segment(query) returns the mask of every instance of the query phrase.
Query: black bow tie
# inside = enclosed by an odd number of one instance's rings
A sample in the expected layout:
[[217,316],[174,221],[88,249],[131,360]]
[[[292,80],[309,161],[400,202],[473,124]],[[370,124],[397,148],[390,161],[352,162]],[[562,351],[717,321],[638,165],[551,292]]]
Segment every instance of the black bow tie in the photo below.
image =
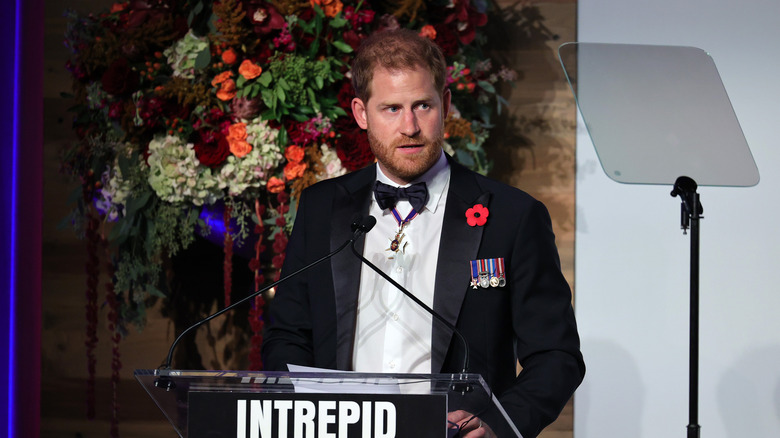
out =
[[404,188],[400,187],[394,187],[376,180],[374,190],[377,202],[381,209],[391,209],[395,207],[399,199],[408,199],[413,208],[419,213],[426,204],[429,196],[427,187],[425,182],[416,183]]

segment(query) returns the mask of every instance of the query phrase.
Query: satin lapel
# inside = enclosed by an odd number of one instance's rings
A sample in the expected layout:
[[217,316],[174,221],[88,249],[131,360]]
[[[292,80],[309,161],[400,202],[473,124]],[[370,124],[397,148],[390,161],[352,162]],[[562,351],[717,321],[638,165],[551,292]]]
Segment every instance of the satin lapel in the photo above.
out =
[[[438,257],[434,295],[434,309],[450,323],[456,325],[461,307],[470,281],[470,261],[476,259],[482,236],[483,227],[472,227],[467,224],[465,214],[468,208],[480,203],[488,208],[490,192],[482,192],[473,174],[451,161],[451,174]],[[453,334],[449,329],[438,323],[434,323],[432,333],[432,372],[437,373],[441,371]]]
[[[331,263],[336,309],[336,320],[337,338],[336,359],[337,369],[348,370],[352,367],[352,353],[356,320],[356,311],[358,299],[361,262],[352,252],[350,248],[347,248],[332,258]],[[370,205],[372,184],[376,176],[375,165],[354,173],[341,185],[337,186],[332,207],[330,248],[332,252],[352,236],[350,225],[357,214],[367,214]],[[362,252],[365,240],[361,237],[356,243],[356,249]]]

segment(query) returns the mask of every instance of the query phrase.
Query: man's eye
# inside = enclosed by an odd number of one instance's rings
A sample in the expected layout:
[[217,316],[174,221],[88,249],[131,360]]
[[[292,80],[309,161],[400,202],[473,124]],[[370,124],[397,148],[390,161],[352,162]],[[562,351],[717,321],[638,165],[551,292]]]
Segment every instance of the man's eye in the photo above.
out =
[[425,110],[430,109],[430,105],[426,103],[421,103],[418,105],[418,109],[420,109]]

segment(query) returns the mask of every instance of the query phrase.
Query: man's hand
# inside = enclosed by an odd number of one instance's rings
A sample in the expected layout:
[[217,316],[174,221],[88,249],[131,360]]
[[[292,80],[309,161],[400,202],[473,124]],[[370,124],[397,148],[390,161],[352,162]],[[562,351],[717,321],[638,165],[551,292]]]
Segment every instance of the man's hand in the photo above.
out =
[[460,428],[461,432],[458,436],[464,438],[478,438],[482,437],[489,438],[496,438],[496,435],[489,426],[480,419],[467,411],[459,410],[448,413],[448,421],[451,428]]

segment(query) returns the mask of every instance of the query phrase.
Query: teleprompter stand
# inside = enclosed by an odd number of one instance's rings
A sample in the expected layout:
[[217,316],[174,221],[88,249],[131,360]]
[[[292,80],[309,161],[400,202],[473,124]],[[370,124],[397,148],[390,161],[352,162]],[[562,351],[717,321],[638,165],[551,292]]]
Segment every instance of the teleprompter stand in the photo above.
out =
[[393,437],[456,437],[447,420],[447,412],[461,409],[476,414],[501,437],[521,437],[504,410],[483,379],[478,374],[374,374],[337,372],[317,373],[299,372],[193,371],[160,369],[156,370],[135,370],[135,376],[182,438],[198,438],[230,436],[240,438],[264,438],[316,436],[384,438]]
[[685,233],[690,227],[690,316],[689,413],[688,438],[699,438],[698,409],[699,334],[699,226],[703,211],[697,191],[698,185],[745,187],[757,184],[759,179],[758,171],[712,58],[703,50],[692,47],[586,43],[567,43],[559,46],[559,57],[603,169],[609,178],[621,183],[664,185],[673,185],[672,196],[681,198],[681,226]]

